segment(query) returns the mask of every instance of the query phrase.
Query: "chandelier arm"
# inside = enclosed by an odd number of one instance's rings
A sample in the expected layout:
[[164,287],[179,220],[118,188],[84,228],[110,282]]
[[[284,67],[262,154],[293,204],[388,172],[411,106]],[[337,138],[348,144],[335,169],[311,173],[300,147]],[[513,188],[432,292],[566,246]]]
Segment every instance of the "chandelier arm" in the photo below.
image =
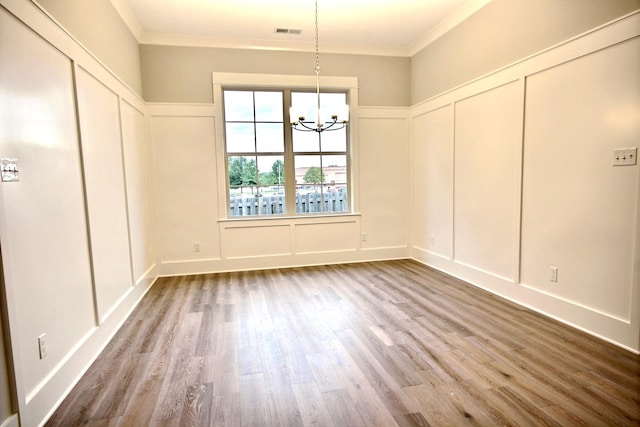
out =
[[[317,133],[317,128],[315,127],[307,126],[304,121],[300,121],[295,124],[294,125],[294,129],[300,131],[306,132],[311,131],[316,131]],[[301,125],[304,129],[298,128],[297,125]],[[314,123],[312,122],[307,122],[310,123]]]
[[[340,130],[346,127],[346,123],[342,122],[338,122],[335,120],[332,122],[325,122],[329,125],[327,126],[322,128],[322,131],[333,131]],[[340,127],[333,127],[337,125]]]

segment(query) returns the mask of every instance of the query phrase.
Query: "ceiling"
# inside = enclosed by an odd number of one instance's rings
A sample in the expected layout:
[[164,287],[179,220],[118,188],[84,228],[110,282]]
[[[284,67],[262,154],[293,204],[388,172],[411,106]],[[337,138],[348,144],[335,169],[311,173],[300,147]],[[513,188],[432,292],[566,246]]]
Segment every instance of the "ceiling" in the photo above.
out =
[[[300,50],[306,51],[314,49],[314,0],[111,0],[118,11],[141,44],[153,44]],[[320,50],[326,52],[410,56],[478,10],[492,0],[318,0]],[[301,30],[300,34],[276,34],[276,28]]]

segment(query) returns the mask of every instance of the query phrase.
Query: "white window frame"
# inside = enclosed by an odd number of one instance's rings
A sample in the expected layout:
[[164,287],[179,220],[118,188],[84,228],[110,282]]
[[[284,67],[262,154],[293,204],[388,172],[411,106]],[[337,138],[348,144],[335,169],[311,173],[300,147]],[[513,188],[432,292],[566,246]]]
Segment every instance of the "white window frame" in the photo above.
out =
[[[306,90],[315,89],[316,81],[315,75],[284,75],[241,73],[224,73],[214,72],[212,76],[214,107],[216,158],[218,188],[218,219],[233,221],[248,219],[254,220],[271,219],[271,216],[229,217],[227,190],[227,176],[225,156],[223,89],[227,87],[252,89],[250,90],[277,89]],[[320,90],[342,91],[346,92],[350,111],[348,130],[350,147],[348,148],[350,169],[349,184],[349,198],[351,205],[350,211],[330,214],[305,214],[304,217],[315,217],[353,215],[359,213],[358,148],[358,81],[356,77],[320,76]],[[289,213],[285,218],[302,216]],[[274,218],[283,218],[281,215]]]

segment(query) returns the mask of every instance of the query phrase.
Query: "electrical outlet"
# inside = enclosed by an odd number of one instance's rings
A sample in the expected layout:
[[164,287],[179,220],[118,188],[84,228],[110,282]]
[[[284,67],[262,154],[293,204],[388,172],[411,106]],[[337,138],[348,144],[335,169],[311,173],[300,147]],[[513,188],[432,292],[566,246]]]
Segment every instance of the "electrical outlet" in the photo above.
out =
[[632,148],[620,148],[614,150],[613,162],[613,166],[632,166],[637,164],[637,146]]
[[200,243],[198,242],[194,242],[193,247],[193,251],[197,253],[198,252],[200,252]]
[[366,232],[362,232],[361,235],[361,240],[362,242],[366,242],[367,240],[367,234]]
[[550,266],[550,278],[549,280],[553,282],[557,282],[558,280],[558,268],[553,266]]
[[47,355],[47,349],[46,334],[42,334],[36,339],[38,339],[39,357],[40,359],[44,359]]

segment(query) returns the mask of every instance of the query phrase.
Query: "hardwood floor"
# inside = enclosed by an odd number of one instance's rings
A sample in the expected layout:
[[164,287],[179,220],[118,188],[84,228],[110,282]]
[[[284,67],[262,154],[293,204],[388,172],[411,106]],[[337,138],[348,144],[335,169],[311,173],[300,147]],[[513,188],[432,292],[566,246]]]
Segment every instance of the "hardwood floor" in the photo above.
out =
[[383,262],[165,278],[156,283],[106,349],[51,418],[47,426],[279,426],[495,426],[502,425],[525,426],[636,426],[640,424],[640,357],[639,357],[411,261]]

